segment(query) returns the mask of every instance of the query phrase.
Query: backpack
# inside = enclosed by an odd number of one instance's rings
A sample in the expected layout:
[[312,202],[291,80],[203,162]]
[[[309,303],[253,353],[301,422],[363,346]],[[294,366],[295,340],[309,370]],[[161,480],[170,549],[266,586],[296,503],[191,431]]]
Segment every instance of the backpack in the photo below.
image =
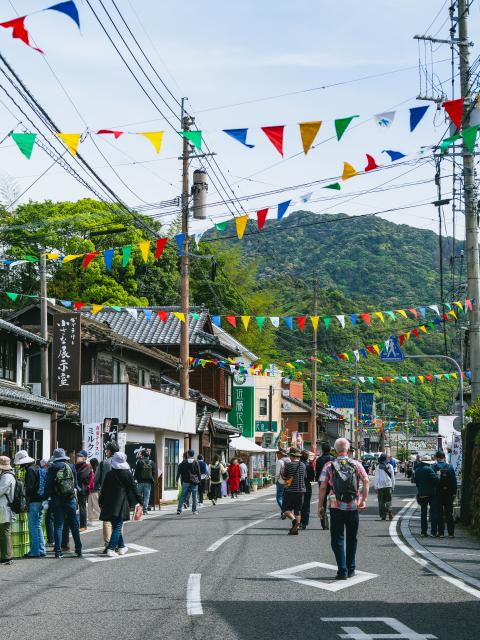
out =
[[45,492],[47,479],[48,470],[45,468],[40,468],[39,471],[39,479],[38,488],[37,492],[39,497],[43,497],[45,496]]
[[450,480],[448,472],[448,467],[446,466],[439,469],[439,478],[438,489],[443,492],[449,491],[450,489]]
[[145,460],[140,460],[139,472],[139,476],[140,476],[138,480],[141,482],[151,482],[153,478],[152,466],[150,462]]
[[220,481],[220,465],[215,465],[217,466],[211,466],[210,469],[210,478],[211,482],[215,483],[219,483]]
[[195,460],[190,466],[190,483],[193,484],[199,484],[200,482],[200,470],[197,462]]
[[18,514],[27,512],[28,507],[27,506],[25,483],[20,480],[15,478],[15,485],[13,498],[12,502],[8,501],[8,505],[13,513]]
[[57,496],[65,500],[70,499],[75,496],[75,485],[74,476],[72,470],[68,464],[64,463],[63,467],[57,470],[54,481]]
[[333,490],[337,500],[347,503],[349,503],[356,499],[358,490],[358,484],[357,471],[354,463],[348,459],[341,461],[341,463],[337,460],[332,463],[333,475]]

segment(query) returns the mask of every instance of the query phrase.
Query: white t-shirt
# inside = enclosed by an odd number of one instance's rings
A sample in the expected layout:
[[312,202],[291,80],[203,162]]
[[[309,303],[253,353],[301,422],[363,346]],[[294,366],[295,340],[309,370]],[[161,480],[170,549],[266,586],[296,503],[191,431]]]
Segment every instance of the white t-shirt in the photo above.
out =
[[246,464],[246,463],[243,462],[239,464],[240,468],[241,479],[246,479],[248,476],[248,468]]
[[276,483],[277,482],[281,484],[284,484],[284,480],[282,477],[281,473],[286,462],[290,462],[290,458],[288,456],[281,459],[278,459],[276,463],[275,476]]

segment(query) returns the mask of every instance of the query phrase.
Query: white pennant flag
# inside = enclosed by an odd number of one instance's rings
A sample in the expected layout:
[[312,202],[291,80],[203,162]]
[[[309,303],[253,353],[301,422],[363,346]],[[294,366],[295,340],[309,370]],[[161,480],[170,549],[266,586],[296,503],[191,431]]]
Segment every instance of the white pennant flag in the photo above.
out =
[[394,120],[395,115],[395,111],[391,111],[389,112],[385,112],[374,116],[376,121],[377,125],[383,128],[387,128],[391,126]]
[[198,248],[199,244],[199,243],[201,239],[205,232],[205,230],[203,231],[201,231],[194,234],[194,235],[195,242]]
[[137,321],[138,315],[137,309],[127,307],[125,308],[127,312],[131,316]]
[[343,315],[336,315],[336,319],[337,318],[339,322],[343,329],[344,327],[345,329],[345,316]]
[[408,377],[404,376],[402,376],[402,379],[407,383],[409,382]]
[[359,376],[358,379],[359,379],[361,383],[365,383],[365,377],[361,376]]
[[47,302],[48,302],[53,305],[57,304],[56,303],[56,299],[54,298],[46,298]]
[[357,362],[359,361],[359,351],[357,350],[353,350],[354,355]]
[[271,325],[272,323],[273,327],[278,328],[279,326],[279,317],[270,317]]
[[429,308],[436,312],[438,316],[439,315],[440,315],[439,309],[437,305],[429,305]]
[[11,268],[30,262],[27,260],[16,260],[18,261],[14,261],[9,265],[9,269],[13,269]]
[[311,198],[313,194],[313,192],[310,192],[301,196],[300,197],[300,202],[304,203],[304,204],[308,202]]

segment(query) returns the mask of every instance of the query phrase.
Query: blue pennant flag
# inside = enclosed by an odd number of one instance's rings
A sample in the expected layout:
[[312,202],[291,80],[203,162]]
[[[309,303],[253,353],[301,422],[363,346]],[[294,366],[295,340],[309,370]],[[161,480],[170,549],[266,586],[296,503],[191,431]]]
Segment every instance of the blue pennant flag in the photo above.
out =
[[410,131],[412,133],[424,116],[430,105],[425,105],[427,106],[422,106],[410,108]]
[[419,308],[423,319],[427,318],[426,317],[426,309],[425,307],[421,307]]
[[148,309],[143,309],[143,312],[147,320],[147,321],[151,321],[152,317],[152,310]]
[[368,357],[367,354],[367,353],[366,349],[362,348],[360,350],[359,348],[359,353],[366,358]]
[[183,256],[183,245],[186,234],[184,233],[180,233],[175,236],[175,239],[178,246],[178,250],[179,256]]
[[277,209],[277,220],[281,220],[286,212],[291,203],[291,200],[289,200],[278,204]]
[[436,318],[433,320],[434,324],[439,325],[437,326],[441,325],[441,320],[438,318]]
[[60,300],[60,303],[64,306],[68,308],[72,306],[72,302],[67,300]]
[[289,327],[290,330],[293,330],[293,322],[292,317],[284,317],[285,324]]
[[73,0],[69,0],[67,1],[59,3],[46,8],[45,10],[53,10],[61,12],[65,14],[71,18],[77,25],[80,30],[80,23],[78,10]]
[[104,250],[103,254],[104,260],[105,265],[108,271],[111,271],[113,258],[114,254],[114,249],[106,249],[108,250]]
[[255,145],[249,144],[246,141],[248,130],[248,128],[240,128],[238,129],[229,129],[223,130],[226,134],[230,136],[245,146],[249,148],[254,148]]
[[383,150],[382,153],[385,153],[389,155],[392,162],[393,162],[402,158],[407,157],[402,153],[398,151],[392,150]]
[[350,317],[352,325],[353,326],[357,325],[356,324],[357,319],[357,315],[355,314],[351,314]]
[[220,327],[221,325],[221,317],[218,315],[212,315],[211,317],[212,321],[216,326]]

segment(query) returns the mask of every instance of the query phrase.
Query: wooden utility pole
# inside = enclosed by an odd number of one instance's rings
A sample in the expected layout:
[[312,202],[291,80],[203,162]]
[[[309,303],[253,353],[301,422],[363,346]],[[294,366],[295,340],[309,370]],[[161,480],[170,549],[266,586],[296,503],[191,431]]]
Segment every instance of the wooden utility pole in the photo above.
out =
[[[318,437],[317,430],[317,399],[316,395],[317,389],[317,358],[318,354],[317,341],[317,327],[313,325],[312,340],[312,387],[311,410],[311,416],[313,432],[312,435],[312,443],[315,447],[316,445]],[[317,278],[315,273],[313,273],[313,315],[317,316],[318,299],[317,282]]]
[[[184,316],[184,322],[181,322],[180,357],[181,362],[180,381],[180,394],[183,399],[189,399],[189,257],[188,253],[189,249],[189,161],[189,142],[184,136],[183,140],[182,165],[182,195],[181,199],[182,213],[182,232],[184,235],[181,260],[181,309]],[[181,123],[184,131],[188,131],[192,122],[189,116],[185,115],[185,98],[182,98],[181,105]]]
[[[39,265],[40,287],[40,321],[41,337],[48,341],[48,326],[47,305],[47,292],[46,269],[46,257],[43,252],[40,256]],[[48,342],[42,347],[40,355],[41,363],[41,391],[43,397],[50,398],[49,372],[49,357]]]
[[360,442],[359,425],[359,396],[358,373],[358,361],[355,356],[355,377],[354,400],[354,445],[356,457],[359,458],[359,446]]

